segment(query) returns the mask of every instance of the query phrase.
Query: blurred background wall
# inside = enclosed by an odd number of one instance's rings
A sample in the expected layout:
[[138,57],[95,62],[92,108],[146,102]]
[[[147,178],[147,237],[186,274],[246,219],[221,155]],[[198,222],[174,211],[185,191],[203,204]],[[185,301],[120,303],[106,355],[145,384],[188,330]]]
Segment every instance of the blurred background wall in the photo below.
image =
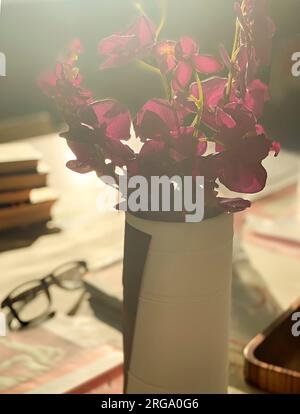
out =
[[[161,87],[156,75],[142,72],[134,66],[108,71],[98,70],[101,59],[97,52],[97,46],[101,38],[126,28],[134,19],[137,13],[133,0],[2,0],[2,13],[0,19],[0,51],[5,53],[7,60],[7,76],[0,79],[0,119],[42,111],[49,111],[55,120],[59,120],[54,106],[41,92],[37,85],[37,80],[40,73],[53,66],[57,57],[74,37],[81,37],[85,52],[80,61],[80,65],[88,87],[92,87],[98,97],[117,97],[132,107],[136,107],[153,95],[160,93]],[[261,74],[266,81],[271,81],[273,99],[269,105],[265,116],[271,132],[295,143],[295,136],[299,130],[298,113],[300,101],[300,78],[293,78],[290,74],[290,56],[285,43],[293,50],[300,47],[297,35],[300,31],[300,0],[271,0],[271,12],[277,27],[271,75],[267,72]],[[199,40],[202,52],[215,53],[220,40],[230,49],[233,37],[234,21],[233,0],[170,0],[167,22],[162,36],[166,38],[177,38],[183,34],[188,34]],[[155,22],[159,22],[159,11],[160,0],[143,0],[142,4]]]

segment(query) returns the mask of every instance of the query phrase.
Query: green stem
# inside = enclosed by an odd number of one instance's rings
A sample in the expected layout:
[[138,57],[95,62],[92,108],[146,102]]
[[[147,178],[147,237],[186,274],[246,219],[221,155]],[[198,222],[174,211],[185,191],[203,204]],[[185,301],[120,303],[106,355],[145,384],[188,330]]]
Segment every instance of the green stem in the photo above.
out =
[[134,5],[135,7],[142,15],[146,16],[145,10],[144,9],[141,3],[139,2],[141,1],[134,1]]
[[143,60],[140,60],[139,62],[140,66],[141,66],[147,69],[160,75],[165,92],[166,100],[167,98],[169,102],[172,102],[172,90],[170,85],[168,81],[166,76],[162,74],[162,73],[158,68],[151,64]]
[[236,51],[239,45],[240,29],[240,25],[238,19],[236,19],[236,26],[234,42],[232,51],[231,60],[231,66],[225,91],[224,101],[225,104],[229,102],[230,97],[232,89],[234,77],[233,74],[233,67],[235,62],[236,56]]
[[166,76],[162,74],[161,75],[163,84],[165,91],[166,97],[171,104],[173,99],[172,93],[172,90],[170,85],[168,81]]
[[196,127],[195,128],[194,136],[197,136],[198,132],[200,128],[202,118],[203,114],[204,98],[203,94],[203,90],[200,78],[197,72],[195,72],[195,75],[197,83],[199,95],[199,98],[196,103],[197,109],[198,109],[197,114],[193,122],[192,126]]
[[156,73],[160,73],[160,69],[155,66],[143,60],[139,60],[138,62],[141,67],[143,67],[148,70]]
[[[140,63],[142,66],[146,67],[152,71],[160,74],[162,81],[163,86],[165,91],[165,95],[169,102],[171,103],[173,98],[172,93],[172,89],[168,81],[167,77],[163,74],[161,72],[158,68],[143,60],[141,60]],[[159,35],[163,28],[165,24],[167,13],[167,1],[169,0],[160,0],[161,10],[161,16],[160,23],[156,32],[155,39],[156,40],[158,39]],[[146,16],[146,14],[143,8],[143,7],[139,1],[135,1],[135,6],[140,12],[141,13]]]
[[160,0],[161,8],[161,16],[160,23],[157,29],[156,34],[156,41],[159,36],[165,24],[167,13],[167,0]]

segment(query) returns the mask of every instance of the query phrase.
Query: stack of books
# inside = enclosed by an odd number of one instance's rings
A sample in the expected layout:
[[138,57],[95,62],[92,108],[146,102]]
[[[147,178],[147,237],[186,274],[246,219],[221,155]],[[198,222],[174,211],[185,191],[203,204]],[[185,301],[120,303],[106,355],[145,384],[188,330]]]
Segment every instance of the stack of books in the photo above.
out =
[[19,227],[23,227],[38,223],[45,223],[51,219],[51,209],[56,200],[54,193],[47,187],[47,181],[48,171],[46,166],[42,163],[40,154],[35,151],[30,145],[21,143],[0,144],[0,231],[6,230]]

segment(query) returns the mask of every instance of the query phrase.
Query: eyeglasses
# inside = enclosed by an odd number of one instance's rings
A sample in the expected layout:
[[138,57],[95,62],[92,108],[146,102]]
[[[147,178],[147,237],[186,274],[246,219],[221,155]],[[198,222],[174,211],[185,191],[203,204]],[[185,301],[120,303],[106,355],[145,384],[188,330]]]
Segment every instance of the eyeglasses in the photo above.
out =
[[83,288],[83,277],[88,271],[87,263],[83,261],[78,261],[65,264],[57,268],[52,272],[43,278],[24,283],[15,289],[2,301],[1,308],[9,307],[11,313],[9,319],[9,325],[12,329],[12,323],[14,319],[19,322],[21,328],[27,327],[28,325],[40,323],[49,318],[53,317],[56,313],[52,311],[52,299],[50,289],[51,286],[55,285],[65,290],[72,291]]

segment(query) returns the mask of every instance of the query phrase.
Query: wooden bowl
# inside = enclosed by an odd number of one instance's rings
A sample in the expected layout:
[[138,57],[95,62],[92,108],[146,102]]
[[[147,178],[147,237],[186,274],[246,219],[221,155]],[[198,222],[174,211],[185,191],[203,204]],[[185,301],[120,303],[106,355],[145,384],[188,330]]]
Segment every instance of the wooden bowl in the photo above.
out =
[[292,328],[295,323],[292,319],[292,315],[296,312],[300,312],[300,300],[298,300],[268,328],[263,333],[259,334],[253,339],[249,343],[244,350],[244,373],[246,381],[256,386],[260,389],[271,393],[290,394],[300,394],[300,336],[297,337],[292,335]]

